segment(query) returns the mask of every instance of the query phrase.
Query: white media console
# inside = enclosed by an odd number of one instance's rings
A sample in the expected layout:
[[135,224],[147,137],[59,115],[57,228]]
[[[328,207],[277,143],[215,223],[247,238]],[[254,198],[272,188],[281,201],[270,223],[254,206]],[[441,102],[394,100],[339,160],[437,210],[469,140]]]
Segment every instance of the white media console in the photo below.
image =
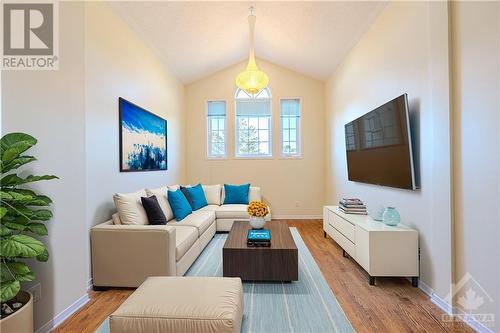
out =
[[418,232],[404,225],[388,226],[381,222],[376,221],[367,215],[360,215],[346,214],[340,211],[338,206],[324,206],[323,213],[323,221],[324,237],[328,235],[342,247],[344,256],[352,258],[369,273],[369,284],[374,286],[376,277],[392,276],[411,277],[413,286],[418,288],[419,261]]

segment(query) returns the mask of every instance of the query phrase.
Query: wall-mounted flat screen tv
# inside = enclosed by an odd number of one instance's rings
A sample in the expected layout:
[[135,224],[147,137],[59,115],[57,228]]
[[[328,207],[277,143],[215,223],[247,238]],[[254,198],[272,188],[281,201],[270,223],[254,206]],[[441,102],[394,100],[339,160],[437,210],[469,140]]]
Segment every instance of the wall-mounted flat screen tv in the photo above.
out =
[[412,190],[416,189],[409,118],[407,93],[396,98],[382,105],[345,125],[345,135],[348,172],[348,179],[352,181]]

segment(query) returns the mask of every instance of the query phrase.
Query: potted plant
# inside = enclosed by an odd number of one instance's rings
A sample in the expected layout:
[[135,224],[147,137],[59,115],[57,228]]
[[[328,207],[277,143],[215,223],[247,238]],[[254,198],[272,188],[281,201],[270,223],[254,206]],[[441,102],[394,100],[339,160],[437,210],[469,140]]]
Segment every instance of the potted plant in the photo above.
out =
[[1,313],[0,325],[2,333],[15,332],[33,332],[33,302],[31,294],[21,290],[21,283],[33,281],[35,276],[25,260],[33,259],[43,262],[48,260],[49,254],[44,244],[34,237],[49,235],[44,223],[52,218],[52,212],[46,208],[53,202],[50,198],[27,188],[27,184],[38,181],[58,178],[52,175],[45,175],[41,176],[29,175],[25,177],[19,176],[15,171],[20,167],[36,160],[34,156],[22,155],[37,143],[36,139],[29,135],[22,133],[10,133],[0,138],[0,168],[1,172],[0,189],[0,291]]
[[250,216],[250,225],[255,229],[262,229],[265,223],[265,217],[269,212],[268,206],[264,203],[260,201],[251,201],[248,206],[247,211]]

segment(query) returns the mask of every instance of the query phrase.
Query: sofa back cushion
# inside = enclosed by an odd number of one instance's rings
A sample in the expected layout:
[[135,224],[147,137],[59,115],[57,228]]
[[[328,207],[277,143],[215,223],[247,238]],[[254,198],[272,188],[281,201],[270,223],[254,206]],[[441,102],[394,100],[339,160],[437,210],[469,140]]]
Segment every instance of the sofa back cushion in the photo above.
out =
[[141,197],[141,201],[146,213],[150,225],[164,225],[168,222],[158,202],[157,198],[154,195],[149,197]]
[[152,196],[152,195],[156,196],[156,197],[161,208],[168,222],[169,221],[173,219],[174,219],[174,215],[167,198],[168,192],[168,187],[166,186],[165,186],[153,189],[146,189],[146,192],[148,196]]
[[146,192],[144,189],[139,191],[131,193],[116,193],[113,197],[114,202],[122,224],[129,225],[144,225],[148,224],[148,219],[145,211],[142,205],[141,201],[141,197],[146,196]]
[[259,187],[253,187],[251,186],[249,190],[249,201],[262,201],[261,188]]
[[191,204],[193,210],[197,210],[204,207],[208,205],[206,197],[202,187],[201,184],[199,184],[194,186],[185,188],[187,191],[191,200],[190,204]]
[[192,213],[192,209],[188,201],[180,189],[173,191],[169,190],[167,195],[169,203],[171,207],[174,214],[176,221],[180,221],[190,214]]
[[202,186],[208,205],[221,205],[221,190],[222,186],[219,184],[215,185],[202,185]]

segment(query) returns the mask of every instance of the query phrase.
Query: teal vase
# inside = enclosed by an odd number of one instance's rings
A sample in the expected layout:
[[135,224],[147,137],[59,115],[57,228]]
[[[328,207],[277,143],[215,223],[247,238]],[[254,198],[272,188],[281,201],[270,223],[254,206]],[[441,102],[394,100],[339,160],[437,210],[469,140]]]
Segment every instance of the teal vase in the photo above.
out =
[[395,226],[399,224],[400,222],[400,215],[398,211],[397,211],[395,207],[386,207],[383,214],[383,222],[387,225],[391,226]]

